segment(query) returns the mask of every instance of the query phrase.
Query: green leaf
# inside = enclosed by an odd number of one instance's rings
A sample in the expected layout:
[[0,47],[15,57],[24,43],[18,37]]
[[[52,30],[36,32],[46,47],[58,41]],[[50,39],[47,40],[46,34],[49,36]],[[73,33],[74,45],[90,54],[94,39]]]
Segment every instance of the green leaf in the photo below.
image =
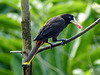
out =
[[69,0],[46,0],[45,3],[53,3],[62,2],[62,3],[67,1]]
[[12,7],[17,9],[20,10],[20,8],[19,4],[20,0],[8,0],[10,1],[6,0],[0,0],[0,4],[5,4]]
[[20,23],[18,21],[14,20],[11,18],[9,18],[5,15],[0,15],[0,29],[4,29],[6,31],[12,29],[19,29],[20,27]]
[[0,75],[14,75],[14,73],[6,69],[1,69],[0,67]]
[[21,60],[22,62],[21,58],[21,54],[14,54],[12,55],[11,64],[12,70],[13,70],[15,75],[22,75],[22,65]]
[[9,52],[15,50],[21,50],[22,48],[22,41],[18,39],[8,39],[4,37],[0,37],[0,46],[2,51],[5,52]]
[[7,53],[1,53],[0,55],[1,59],[0,57],[0,64],[1,62],[3,66],[4,64],[6,69],[7,68],[10,67],[11,55]]
[[85,72],[84,75],[91,75],[91,70],[89,70]]
[[[82,11],[86,8],[86,4],[88,3],[83,3],[79,1],[74,1],[76,2],[69,3],[59,4],[52,6],[50,10],[49,9],[49,14],[55,15],[64,14],[62,13],[67,13],[78,12],[76,13],[80,12],[84,12]],[[73,7],[74,5],[74,9]],[[80,5],[80,6],[79,7],[79,5]],[[80,9],[81,9],[81,10],[80,11]]]

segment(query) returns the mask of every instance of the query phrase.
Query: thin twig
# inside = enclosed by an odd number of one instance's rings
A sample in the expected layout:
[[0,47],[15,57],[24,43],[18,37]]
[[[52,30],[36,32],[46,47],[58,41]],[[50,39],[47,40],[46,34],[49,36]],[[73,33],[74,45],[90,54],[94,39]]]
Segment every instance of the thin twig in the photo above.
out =
[[10,53],[21,53],[22,55],[22,51],[10,51]]
[[[72,37],[68,39],[65,39],[67,40],[62,43],[65,44],[77,38],[92,28],[97,24],[100,22],[100,18],[99,17],[96,21],[86,28],[81,32]],[[39,49],[37,53],[44,51],[51,48],[50,44],[49,46],[45,46],[45,47]],[[63,42],[59,42],[52,45],[54,46],[51,47],[56,47],[63,44],[61,43]]]

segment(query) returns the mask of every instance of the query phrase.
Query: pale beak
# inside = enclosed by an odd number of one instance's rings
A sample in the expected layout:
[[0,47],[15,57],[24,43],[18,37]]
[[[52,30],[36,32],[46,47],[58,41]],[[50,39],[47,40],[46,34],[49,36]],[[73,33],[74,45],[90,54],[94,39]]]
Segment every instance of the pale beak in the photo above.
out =
[[82,29],[82,27],[76,20],[74,16],[74,20],[71,20],[71,23],[75,24],[79,29]]

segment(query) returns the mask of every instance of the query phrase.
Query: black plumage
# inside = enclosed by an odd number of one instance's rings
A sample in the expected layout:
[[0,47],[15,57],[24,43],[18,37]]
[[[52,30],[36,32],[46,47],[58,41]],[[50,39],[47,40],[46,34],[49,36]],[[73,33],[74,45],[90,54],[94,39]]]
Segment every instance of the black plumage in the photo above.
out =
[[51,38],[52,36],[53,40],[53,41],[57,41],[57,37],[62,30],[69,24],[72,19],[73,21],[73,17],[75,16],[68,14],[64,14],[62,15],[56,16],[48,20],[40,30],[38,34],[35,38],[34,41],[37,40],[41,41],[45,41],[48,42],[48,38]]

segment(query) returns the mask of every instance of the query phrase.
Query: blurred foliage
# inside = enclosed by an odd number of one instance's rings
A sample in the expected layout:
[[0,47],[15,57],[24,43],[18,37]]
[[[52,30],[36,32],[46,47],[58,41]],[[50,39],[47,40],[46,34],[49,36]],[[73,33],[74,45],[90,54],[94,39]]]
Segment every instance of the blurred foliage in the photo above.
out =
[[[46,51],[42,52],[35,56],[34,60],[33,61],[33,75],[78,75],[99,75],[100,73],[100,22],[98,25],[80,37],[75,40],[71,42],[66,45],[57,47],[52,50],[50,49]],[[22,50],[21,27],[21,9],[20,0],[0,0],[0,75],[20,75],[22,74],[21,61],[21,55],[19,54],[10,54],[9,50],[10,51],[15,50]],[[48,19],[55,16],[66,13],[72,14],[76,17],[78,21],[83,27],[83,29],[90,25],[92,23],[98,18],[100,17],[100,0],[55,0],[30,0],[30,5],[31,21],[32,29],[31,27],[32,35],[32,39],[35,37],[39,30]],[[72,24],[71,24],[66,28],[65,28],[63,32],[62,31],[58,38],[69,38],[76,34],[80,32],[76,26]],[[32,40],[32,42],[34,46],[34,42]],[[47,45],[49,44],[45,44],[42,46]],[[51,41],[51,40],[52,39],[48,40]]]

